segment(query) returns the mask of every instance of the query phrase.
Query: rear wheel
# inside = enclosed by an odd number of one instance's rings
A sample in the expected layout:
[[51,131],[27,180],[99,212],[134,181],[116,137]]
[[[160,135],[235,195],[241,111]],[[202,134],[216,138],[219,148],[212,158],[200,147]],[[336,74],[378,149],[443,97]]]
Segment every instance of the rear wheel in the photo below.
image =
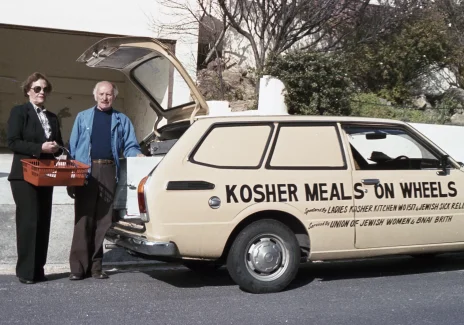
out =
[[264,293],[277,292],[283,290],[295,277],[298,271],[301,253],[298,242],[293,232],[285,225],[277,220],[266,219],[254,222],[241,231],[233,243],[228,255],[227,262],[227,267],[231,277],[242,289],[254,293]]

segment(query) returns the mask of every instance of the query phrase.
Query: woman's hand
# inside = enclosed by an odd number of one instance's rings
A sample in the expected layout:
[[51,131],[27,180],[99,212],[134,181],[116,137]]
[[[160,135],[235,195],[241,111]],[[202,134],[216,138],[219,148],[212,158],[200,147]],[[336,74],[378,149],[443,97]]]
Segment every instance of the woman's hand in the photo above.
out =
[[45,153],[56,153],[59,149],[59,145],[54,141],[52,142],[44,142],[42,145],[42,152]]

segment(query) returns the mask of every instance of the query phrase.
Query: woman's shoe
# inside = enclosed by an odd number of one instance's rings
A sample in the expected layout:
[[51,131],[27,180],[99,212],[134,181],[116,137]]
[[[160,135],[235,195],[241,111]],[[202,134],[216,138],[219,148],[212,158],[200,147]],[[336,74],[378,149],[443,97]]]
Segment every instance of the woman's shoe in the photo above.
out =
[[20,277],[18,277],[19,281],[20,282],[24,284],[35,284],[36,282],[32,280],[28,280],[24,278]]

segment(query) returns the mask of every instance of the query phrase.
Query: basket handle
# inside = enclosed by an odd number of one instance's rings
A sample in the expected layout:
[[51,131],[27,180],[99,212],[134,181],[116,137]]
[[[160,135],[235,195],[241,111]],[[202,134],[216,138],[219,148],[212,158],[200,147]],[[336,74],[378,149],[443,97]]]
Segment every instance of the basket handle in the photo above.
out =
[[[63,152],[66,151],[70,157],[71,155],[69,151],[66,147],[62,146],[59,146],[59,149],[62,149],[63,151],[62,154]],[[53,153],[54,158],[58,160],[61,160],[60,157],[61,156],[63,155],[61,154],[60,156],[57,156],[59,157],[55,156],[55,153]]]
[[[71,155],[69,151],[66,147],[62,146],[59,146],[59,148],[63,150],[62,154],[61,155],[57,157],[56,155],[55,157],[55,152],[53,155],[56,160],[58,160],[58,162],[56,163],[58,163],[63,160],[60,158],[64,152],[65,151],[67,152],[70,157],[71,157]],[[71,161],[70,162],[73,166],[77,168],[78,166],[76,164]]]

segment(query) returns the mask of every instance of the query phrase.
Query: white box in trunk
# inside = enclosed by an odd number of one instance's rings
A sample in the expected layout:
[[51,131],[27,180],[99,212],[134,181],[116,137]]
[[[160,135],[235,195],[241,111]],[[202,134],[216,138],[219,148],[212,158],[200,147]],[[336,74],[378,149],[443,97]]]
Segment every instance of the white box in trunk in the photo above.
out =
[[139,217],[139,211],[137,195],[137,188],[142,178],[148,175],[164,157],[165,156],[141,157],[131,157],[120,159],[120,170],[119,181],[117,185],[116,190],[113,209],[116,210],[123,210],[118,214],[124,218],[134,218]]

